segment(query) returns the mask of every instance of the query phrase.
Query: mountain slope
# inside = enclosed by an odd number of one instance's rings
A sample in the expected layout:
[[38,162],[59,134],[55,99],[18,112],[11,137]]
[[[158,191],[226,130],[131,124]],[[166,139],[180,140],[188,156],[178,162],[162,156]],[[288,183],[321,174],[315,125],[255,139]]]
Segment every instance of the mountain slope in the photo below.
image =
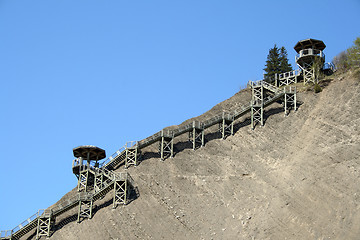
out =
[[[50,239],[357,239],[360,233],[360,187],[358,183],[360,168],[360,101],[360,79],[349,74],[336,77],[321,93],[305,92],[299,94],[299,98],[303,103],[297,112],[292,112],[285,118],[280,105],[273,105],[266,109],[266,121],[264,127],[257,127],[253,132],[246,123],[239,122],[236,127],[236,133],[224,140],[219,139],[219,135],[208,132],[206,146],[195,151],[191,150],[186,142],[186,135],[179,139],[175,146],[179,151],[174,158],[161,161],[148,155],[139,166],[128,169],[138,186],[140,196],[129,204],[112,210],[110,193],[100,202],[96,202],[97,207],[93,219],[84,221],[78,224],[74,221],[75,210],[66,215],[67,219],[57,219],[58,227]],[[244,91],[223,102],[199,118],[210,115],[214,112],[249,99],[249,91]],[[150,146],[149,151],[156,148]]]

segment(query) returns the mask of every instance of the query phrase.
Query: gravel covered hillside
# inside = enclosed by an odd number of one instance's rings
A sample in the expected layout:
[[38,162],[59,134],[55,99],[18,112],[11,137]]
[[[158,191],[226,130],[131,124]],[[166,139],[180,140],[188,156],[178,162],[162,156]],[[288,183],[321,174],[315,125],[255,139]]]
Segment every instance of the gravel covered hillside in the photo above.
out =
[[[257,127],[252,131],[246,118],[238,121],[235,134],[223,140],[208,130],[206,146],[193,151],[186,142],[187,135],[175,142],[175,146],[178,150],[174,158],[167,159],[163,162],[149,154],[138,166],[127,169],[137,184],[140,196],[127,205],[112,209],[111,192],[101,201],[94,203],[98,206],[92,219],[76,224],[76,209],[66,215],[66,219],[57,218],[57,229],[50,239],[359,239],[360,233],[360,126],[360,78],[348,73],[344,75],[335,76],[324,90],[317,94],[311,91],[299,93],[298,97],[303,103],[298,110],[285,117],[280,104],[275,104],[266,109],[266,121],[264,127]],[[216,106],[198,119],[206,118],[223,109],[246,103],[250,100],[251,93],[246,89]],[[122,166],[118,171],[124,171]],[[149,147],[149,151],[156,149]]]

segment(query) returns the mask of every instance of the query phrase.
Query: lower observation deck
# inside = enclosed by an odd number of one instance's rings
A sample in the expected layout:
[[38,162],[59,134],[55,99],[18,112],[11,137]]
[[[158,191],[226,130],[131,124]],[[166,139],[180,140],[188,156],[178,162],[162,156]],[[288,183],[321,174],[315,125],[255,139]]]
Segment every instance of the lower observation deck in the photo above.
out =
[[295,59],[297,63],[301,61],[302,62],[309,63],[313,62],[316,57],[320,57],[323,64],[325,61],[325,55],[323,52],[323,51],[315,49],[304,49],[299,51],[299,54],[296,55]]

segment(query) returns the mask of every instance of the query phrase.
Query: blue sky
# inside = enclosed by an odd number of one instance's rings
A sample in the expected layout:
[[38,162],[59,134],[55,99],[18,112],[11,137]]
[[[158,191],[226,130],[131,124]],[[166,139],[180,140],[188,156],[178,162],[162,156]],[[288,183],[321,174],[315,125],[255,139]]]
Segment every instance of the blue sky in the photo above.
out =
[[36,0],[0,0],[0,102],[1,106],[0,129],[0,173],[0,230],[11,229],[41,208],[47,208],[76,186],[76,179],[71,170],[73,157],[72,148],[82,145],[95,145],[105,149],[109,156],[128,141],[140,140],[170,125],[180,124],[184,120],[202,114],[216,104],[230,97],[249,81],[261,79],[268,50],[275,45],[286,47],[291,64],[295,68],[293,47],[300,39],[313,38],[323,40],[327,46],[325,52],[328,62],[340,52],[352,45],[354,39],[359,36],[360,0],[328,1],[301,1],[301,10],[298,1],[191,1],[183,0],[179,1],[65,0],[60,1]]

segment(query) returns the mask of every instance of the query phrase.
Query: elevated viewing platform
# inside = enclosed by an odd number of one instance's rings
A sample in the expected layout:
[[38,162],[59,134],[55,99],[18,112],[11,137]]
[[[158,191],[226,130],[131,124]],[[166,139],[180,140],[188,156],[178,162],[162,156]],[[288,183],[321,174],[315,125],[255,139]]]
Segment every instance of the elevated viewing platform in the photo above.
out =
[[310,49],[304,49],[299,51],[299,55],[298,53],[295,57],[295,59],[297,63],[300,58],[303,61],[309,62],[313,61],[314,56],[315,57],[319,57],[322,58],[325,63],[325,55],[322,50],[314,49],[308,48]]
[[296,63],[300,70],[303,77],[304,84],[309,83],[317,83],[318,79],[319,71],[321,71],[325,62],[325,55],[323,51],[326,47],[323,41],[309,38],[304,40],[299,41],[294,47],[295,51],[298,53],[295,57]]
[[295,58],[296,62],[299,64],[300,61],[307,64],[311,64],[313,62],[315,58],[319,57],[322,59],[322,63],[326,62],[325,61],[325,55],[323,51],[326,47],[326,46],[323,41],[314,39],[306,39],[298,42],[294,47],[295,51],[298,53]]

